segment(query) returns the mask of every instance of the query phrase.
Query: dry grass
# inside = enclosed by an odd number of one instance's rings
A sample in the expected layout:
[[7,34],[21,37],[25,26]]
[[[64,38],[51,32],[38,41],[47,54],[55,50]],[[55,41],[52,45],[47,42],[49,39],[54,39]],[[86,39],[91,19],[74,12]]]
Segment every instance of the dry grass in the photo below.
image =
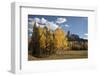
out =
[[29,54],[28,52],[28,59],[29,61],[36,60],[50,60],[63,59],[82,59],[80,58],[84,59],[82,58],[88,58],[88,51],[87,50],[83,50],[77,51],[69,50],[71,51],[62,51],[64,52],[60,51],[59,53],[59,50],[57,54],[54,54],[48,57],[42,58],[37,58],[31,55],[31,51]]

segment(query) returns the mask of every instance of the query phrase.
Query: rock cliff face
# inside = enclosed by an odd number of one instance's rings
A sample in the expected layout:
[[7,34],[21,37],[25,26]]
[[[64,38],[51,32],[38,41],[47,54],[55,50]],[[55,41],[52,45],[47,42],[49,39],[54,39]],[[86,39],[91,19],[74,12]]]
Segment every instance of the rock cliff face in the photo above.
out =
[[68,39],[69,44],[68,42],[69,51],[70,50],[88,50],[88,40],[86,39],[81,38],[76,34],[71,34],[69,30],[66,36]]

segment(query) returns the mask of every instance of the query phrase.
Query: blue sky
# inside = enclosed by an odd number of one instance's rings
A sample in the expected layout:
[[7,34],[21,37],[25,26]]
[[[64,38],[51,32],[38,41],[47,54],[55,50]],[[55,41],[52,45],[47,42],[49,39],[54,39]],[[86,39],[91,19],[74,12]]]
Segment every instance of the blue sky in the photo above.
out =
[[28,26],[29,32],[28,30],[28,35],[31,36],[32,32],[32,21],[36,21],[36,22],[41,24],[41,26],[44,25],[48,26],[49,23],[51,25],[51,29],[54,30],[58,27],[62,28],[66,34],[68,30],[73,34],[75,34],[79,35],[79,37],[83,38],[87,38],[88,32],[88,17],[73,16],[57,16],[43,15],[28,15]]

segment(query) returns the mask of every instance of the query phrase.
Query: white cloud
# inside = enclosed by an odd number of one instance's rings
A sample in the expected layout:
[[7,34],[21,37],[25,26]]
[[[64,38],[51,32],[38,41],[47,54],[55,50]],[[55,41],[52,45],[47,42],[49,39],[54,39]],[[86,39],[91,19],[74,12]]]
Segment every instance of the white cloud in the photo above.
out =
[[49,26],[50,24],[50,29],[54,30],[58,28],[59,26],[53,22],[48,22]]
[[38,17],[34,18],[34,22],[40,23],[38,22],[40,22],[40,18],[36,18]]
[[30,21],[32,22],[28,22],[29,26],[32,26],[33,28],[34,24],[34,21]]
[[83,39],[88,39],[88,37],[84,37]]
[[44,18],[40,18],[42,19],[36,17],[35,19],[34,17],[34,22],[40,23],[43,24],[44,24],[48,21]]
[[70,26],[67,24],[63,26],[68,27]]
[[32,28],[28,28],[28,31],[33,32],[33,29]]
[[[34,22],[37,22],[36,26],[37,24],[37,28],[39,26],[43,28],[44,27],[50,25],[50,29],[53,30],[54,30],[60,26],[58,25],[52,21],[52,22],[49,21],[44,18],[39,19],[41,18],[36,18],[32,19],[30,18],[31,21],[29,22],[29,26],[33,27],[34,26]],[[28,30],[33,31],[31,29]],[[66,27],[68,27],[67,24]],[[38,25],[38,23],[39,23],[39,24]]]
[[57,18],[56,23],[60,24],[66,22],[68,20],[65,18]]
[[32,22],[28,22],[29,25],[32,25]]
[[88,34],[86,32],[84,35],[84,39],[88,39]]
[[33,34],[29,34],[29,37],[33,36],[31,35]]
[[33,21],[35,19],[31,18],[28,18],[28,20]]
[[42,24],[46,24],[47,22],[48,21],[44,18],[42,18],[41,21]]
[[53,30],[54,30],[59,27],[57,24],[52,21],[52,22],[49,21],[44,18],[38,19],[40,18],[35,18],[36,22],[37,20],[37,26],[38,24],[38,23],[42,23],[38,25],[40,25],[40,27],[44,27],[50,25],[50,29]]
[[40,24],[39,26],[42,28],[43,28],[47,25]]
[[83,35],[88,36],[88,34],[86,33]]

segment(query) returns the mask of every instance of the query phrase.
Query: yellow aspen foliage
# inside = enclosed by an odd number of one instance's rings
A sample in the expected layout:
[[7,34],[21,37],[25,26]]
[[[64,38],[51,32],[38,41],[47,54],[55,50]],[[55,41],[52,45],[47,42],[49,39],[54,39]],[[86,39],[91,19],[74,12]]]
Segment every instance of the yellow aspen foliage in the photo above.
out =
[[50,51],[53,47],[53,34],[49,31],[47,31],[46,41],[47,43],[47,47]]
[[38,28],[39,40],[40,48],[45,48],[46,46],[46,38],[45,34],[46,32],[43,28],[39,27]]
[[46,41],[46,50],[49,51],[53,49],[53,32],[50,31],[50,29],[49,31],[47,27],[44,27],[45,35],[46,39],[45,43]]
[[59,28],[57,28],[54,32],[54,47],[58,49],[62,49],[67,48],[67,40],[65,36],[65,34],[63,30]]

